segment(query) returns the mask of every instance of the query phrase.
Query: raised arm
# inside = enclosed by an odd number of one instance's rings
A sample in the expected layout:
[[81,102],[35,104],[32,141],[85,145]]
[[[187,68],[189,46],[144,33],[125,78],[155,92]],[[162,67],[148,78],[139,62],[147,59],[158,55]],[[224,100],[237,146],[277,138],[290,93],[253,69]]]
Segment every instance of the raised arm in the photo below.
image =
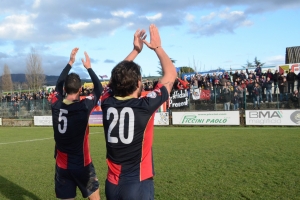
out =
[[87,70],[90,76],[94,86],[93,92],[95,96],[96,100],[100,100],[99,99],[103,90],[102,84],[101,84],[99,79],[97,75],[95,73],[91,67],[90,59],[87,53],[85,52],[84,51],[85,57],[86,60],[82,59],[82,62],[84,66]]
[[124,60],[131,61],[133,61],[142,50],[143,46],[143,40],[145,40],[147,35],[145,34],[145,30],[141,30],[141,32],[139,29],[135,32],[134,37],[134,41],[133,43],[134,47],[132,51]]
[[76,55],[79,49],[80,48],[74,48],[71,53],[70,55],[70,59],[69,62],[63,70],[60,75],[57,81],[55,90],[59,93],[62,94],[63,94],[63,87],[65,79],[67,76],[73,64],[74,64]]
[[162,83],[167,89],[169,93],[171,92],[174,82],[177,76],[176,70],[171,60],[164,50],[161,45],[161,41],[158,29],[154,24],[151,24],[149,28],[150,34],[150,43],[149,43],[145,40],[142,41],[151,49],[154,50],[158,57],[160,61],[162,68],[164,76],[161,78],[160,83]]

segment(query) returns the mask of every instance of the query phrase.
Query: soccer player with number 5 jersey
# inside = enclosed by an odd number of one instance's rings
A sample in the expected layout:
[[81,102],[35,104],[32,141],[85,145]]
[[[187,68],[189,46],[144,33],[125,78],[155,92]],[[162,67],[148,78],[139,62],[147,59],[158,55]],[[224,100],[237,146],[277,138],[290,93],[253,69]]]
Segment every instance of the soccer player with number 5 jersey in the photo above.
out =
[[[137,200],[150,199],[154,199],[154,185],[153,178],[154,174],[152,145],[153,143],[154,121],[154,113],[168,98],[177,74],[174,65],[162,47],[159,32],[156,26],[152,24],[149,28],[150,34],[150,42],[145,41],[146,35],[144,30],[137,30],[134,36],[134,49],[125,59],[113,68],[109,85],[106,89],[101,98],[101,105],[103,113],[103,121],[106,143],[108,171],[105,188],[106,197],[108,200],[123,199]],[[142,50],[144,44],[155,52],[159,59],[163,70],[163,76],[153,91],[144,97],[140,97],[142,89],[142,84],[141,67],[133,61]]]
[[[78,48],[74,48],[71,53],[70,60],[66,67],[62,71],[58,79],[54,95],[51,101],[53,126],[55,143],[55,157],[56,161],[55,172],[55,187],[56,197],[60,199],[74,199],[76,195],[76,188],[79,188],[84,198],[88,198],[91,200],[100,200],[99,188],[99,184],[91,158],[89,148],[89,129],[88,122],[90,113],[98,101],[103,90],[101,83],[97,76],[91,68],[90,58],[85,51],[85,57],[86,61],[82,60],[83,65],[87,70],[91,78],[94,85],[94,89],[92,95],[88,96],[84,99],[80,100],[79,97],[82,87],[80,78],[77,74],[73,73],[68,74],[75,60],[76,53],[78,52]],[[63,88],[67,94],[66,98],[63,98]]]

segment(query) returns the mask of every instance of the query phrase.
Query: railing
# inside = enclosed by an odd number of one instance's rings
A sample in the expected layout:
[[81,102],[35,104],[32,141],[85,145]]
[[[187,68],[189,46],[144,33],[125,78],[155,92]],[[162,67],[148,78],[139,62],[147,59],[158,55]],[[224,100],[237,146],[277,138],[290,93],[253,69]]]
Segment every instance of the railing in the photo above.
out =
[[[275,84],[271,89],[267,90],[266,88],[262,89],[261,94],[256,96],[251,90],[244,89],[236,94],[239,97],[238,100],[234,101],[234,95],[235,91],[232,89],[229,93],[225,94],[222,87],[214,87],[209,90],[197,89],[190,89],[189,94],[189,102],[188,106],[177,107],[169,108],[173,111],[183,111],[181,110],[190,111],[197,111],[201,110],[205,111],[209,110],[213,111],[222,110],[248,110],[259,109],[263,110],[272,109],[299,109],[299,95],[295,98],[292,93],[283,92],[281,89],[281,92]],[[199,94],[198,98],[194,93]],[[296,90],[297,86],[293,89]],[[172,99],[172,93],[171,96]]]
[[[203,95],[203,93],[208,90],[198,90],[200,99],[194,100],[193,96],[194,88],[186,92],[187,101],[185,97],[179,107],[170,107],[169,109],[172,111],[204,111],[213,110],[217,111],[226,110],[238,110],[242,111],[247,110],[258,109],[258,105],[257,100],[254,99],[250,92],[246,89],[239,93],[240,97],[236,105],[233,101],[234,97],[234,91],[230,91],[229,103],[225,99],[225,95],[222,91],[222,88],[212,88],[209,92]],[[17,102],[13,101],[0,101],[0,118],[31,118],[35,116],[51,115],[51,105],[47,99],[40,99],[38,100],[22,100]],[[262,93],[259,97],[259,109],[263,110],[272,109],[299,109],[299,99],[293,99],[291,93],[280,93],[279,88],[277,87],[272,87],[272,89],[267,91],[265,88]],[[183,96],[179,94],[177,97]]]
[[31,118],[34,116],[51,115],[51,106],[49,102],[45,99],[40,99],[38,100],[30,100],[12,101],[1,101],[0,104],[0,117],[5,118]]

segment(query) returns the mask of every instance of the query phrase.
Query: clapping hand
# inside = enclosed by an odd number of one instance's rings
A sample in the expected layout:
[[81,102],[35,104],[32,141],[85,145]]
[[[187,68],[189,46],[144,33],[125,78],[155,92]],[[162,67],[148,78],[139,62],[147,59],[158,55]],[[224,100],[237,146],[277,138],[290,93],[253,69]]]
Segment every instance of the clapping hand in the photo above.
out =
[[139,54],[142,50],[143,46],[143,40],[145,40],[147,36],[145,30],[141,30],[141,32],[139,29],[135,32],[134,37],[134,48]]
[[83,64],[86,69],[92,68],[91,67],[90,59],[87,53],[88,52],[84,52],[86,61],[83,60],[85,59],[81,59]]
[[78,49],[77,47],[73,49],[70,55],[70,59],[69,64],[72,66],[74,64],[76,55],[79,49],[79,47]]
[[158,28],[153,24],[151,24],[149,28],[150,34],[150,43],[145,40],[142,41],[151,49],[154,50],[160,47],[161,47],[161,43],[160,34],[159,36]]

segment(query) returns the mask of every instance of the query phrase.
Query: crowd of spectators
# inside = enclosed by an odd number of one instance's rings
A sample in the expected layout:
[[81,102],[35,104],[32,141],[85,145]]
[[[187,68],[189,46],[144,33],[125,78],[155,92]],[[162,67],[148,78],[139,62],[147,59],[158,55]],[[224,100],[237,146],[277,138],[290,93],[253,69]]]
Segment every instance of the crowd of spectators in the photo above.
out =
[[189,89],[192,93],[195,89],[210,90],[210,100],[220,102],[224,104],[224,110],[230,110],[230,105],[233,104],[233,109],[236,110],[245,108],[245,102],[253,102],[253,109],[260,109],[261,103],[269,103],[274,101],[274,97],[278,94],[280,102],[291,101],[295,102],[297,107],[299,107],[299,101],[300,73],[296,74],[290,70],[286,72],[285,75],[276,70],[273,74],[269,68],[264,74],[259,64],[254,70],[250,70],[246,69],[245,71],[225,72],[221,74],[214,73],[211,75],[202,75],[197,73],[188,80],[184,76],[183,80],[177,77],[178,82],[174,84],[174,88],[179,89]]
[[[18,116],[21,107],[24,107],[25,110],[30,112],[34,112],[36,108],[41,109],[39,108],[44,106],[40,103],[46,100],[47,100],[50,94],[49,92],[43,90],[39,90],[41,91],[29,93],[31,92],[19,92],[3,94],[1,97],[0,101],[2,109],[7,108],[9,112],[11,112],[13,116]],[[47,102],[46,105],[47,107]]]
[[[270,69],[263,73],[261,67],[259,65],[253,70],[237,71],[233,72],[231,71],[220,74],[215,73],[203,75],[196,73],[188,80],[186,76],[182,78],[177,78],[173,86],[173,90],[187,89],[190,94],[197,89],[210,91],[208,100],[215,103],[223,103],[225,111],[226,110],[234,109],[232,110],[245,109],[245,103],[253,103],[253,109],[260,109],[261,104],[273,102],[275,97],[281,102],[293,101],[298,108],[300,96],[299,90],[300,84],[300,73],[296,74],[290,70],[285,73],[287,74],[279,73],[277,69],[273,74]],[[0,99],[2,107],[5,105],[17,116],[21,106],[25,107],[27,111],[31,112],[40,107],[50,110],[50,104],[49,103],[54,93],[53,88],[51,91],[43,90],[36,92],[21,92],[9,93],[2,95]],[[151,91],[160,80],[143,79],[143,91]],[[92,88],[86,88],[82,87],[82,91],[80,96],[88,96],[92,92]]]

